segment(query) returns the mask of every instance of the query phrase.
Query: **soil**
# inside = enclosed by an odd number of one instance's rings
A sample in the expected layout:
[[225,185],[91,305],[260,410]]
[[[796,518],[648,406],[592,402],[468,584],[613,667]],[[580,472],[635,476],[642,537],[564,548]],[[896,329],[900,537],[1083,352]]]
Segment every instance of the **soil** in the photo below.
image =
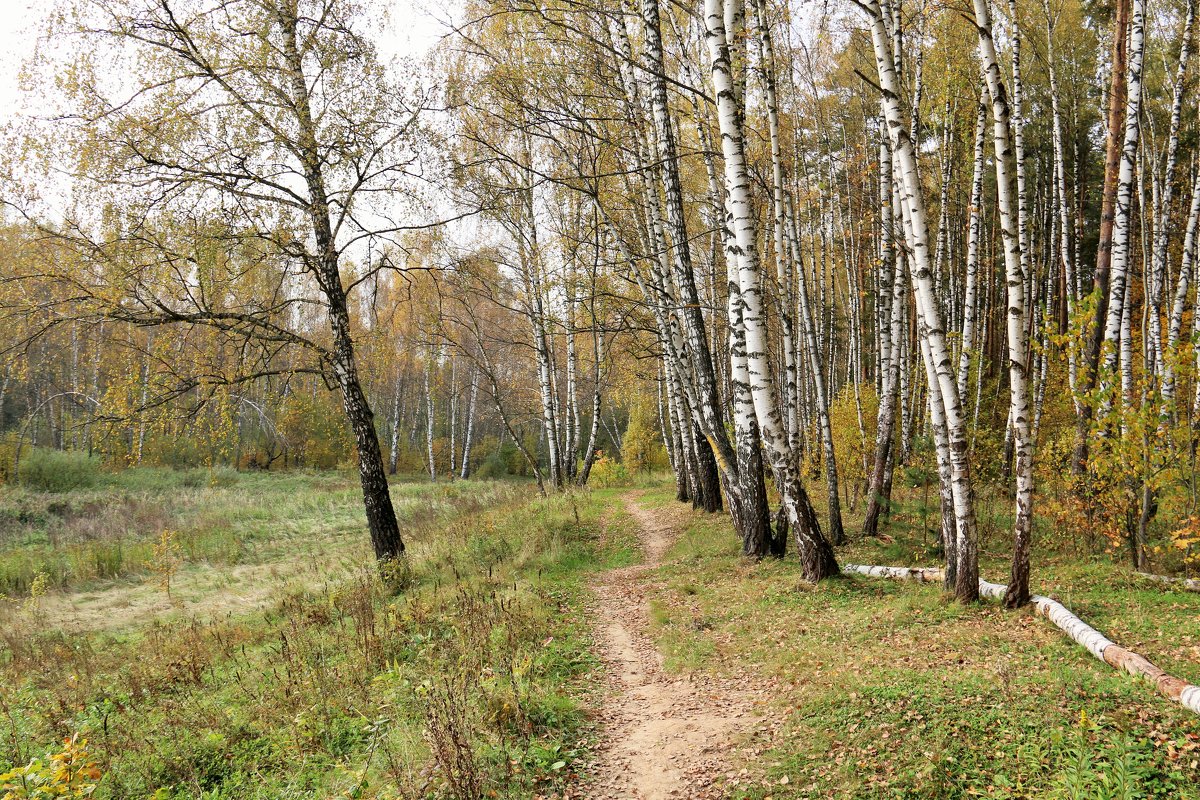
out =
[[646,557],[640,565],[606,571],[592,586],[595,597],[593,610],[600,655],[605,664],[609,685],[607,702],[601,714],[603,726],[598,758],[581,796],[598,800],[664,800],[668,798],[716,798],[724,796],[717,783],[729,768],[729,757],[740,737],[752,730],[757,720],[752,693],[738,682],[709,676],[668,674],[663,668],[663,658],[648,633],[650,602],[658,593],[653,574],[680,531],[687,511],[684,507],[650,508],[640,504],[637,492],[624,496],[625,507],[637,525],[637,534]]

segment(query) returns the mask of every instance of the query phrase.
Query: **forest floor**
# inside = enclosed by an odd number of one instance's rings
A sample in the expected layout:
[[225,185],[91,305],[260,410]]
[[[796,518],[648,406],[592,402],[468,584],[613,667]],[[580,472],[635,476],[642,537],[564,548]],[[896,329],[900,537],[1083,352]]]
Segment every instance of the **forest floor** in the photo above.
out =
[[[0,603],[0,775],[57,752],[70,735],[83,736],[102,776],[93,797],[229,800],[295,797],[580,799],[721,798],[752,800],[807,798],[1200,798],[1200,718],[1096,660],[1035,614],[953,603],[936,586],[858,577],[806,584],[794,559],[746,562],[725,514],[703,515],[675,501],[673,486],[652,475],[638,485],[538,496],[531,485],[514,482],[396,480],[392,492],[409,549],[408,569],[383,582],[372,568],[358,488],[349,473],[125,470],[88,488],[53,494],[0,486]],[[1104,633],[1185,679],[1200,680],[1200,596],[1146,584],[1098,550],[1079,549],[1038,520],[1034,589],[1057,597]],[[927,505],[915,495],[900,497],[886,539],[853,542],[837,552],[842,562],[935,565]],[[984,577],[1004,579],[1008,548],[1003,499],[979,507]]]
[[[607,500],[612,513],[633,521],[651,513],[670,520],[679,534],[658,563],[637,574],[652,610],[648,634],[670,679],[704,685],[757,687],[756,721],[733,735],[725,767],[711,770],[713,796],[756,800],[794,798],[1195,798],[1200,797],[1200,718],[1158,695],[1151,686],[1108,668],[1031,611],[1008,612],[993,604],[965,607],[946,598],[940,587],[856,576],[811,585],[802,581],[795,560],[743,562],[726,515],[702,515],[674,501],[673,486],[663,485],[640,494],[629,511],[624,497]],[[1059,598],[1108,635],[1187,679],[1200,680],[1200,596],[1147,585],[1102,555],[1040,550],[1034,588]],[[935,565],[939,560],[922,528],[920,511],[901,504],[885,540],[853,542],[837,554],[848,564]],[[985,577],[1001,580],[1007,573],[1004,538],[985,539],[982,563]]]

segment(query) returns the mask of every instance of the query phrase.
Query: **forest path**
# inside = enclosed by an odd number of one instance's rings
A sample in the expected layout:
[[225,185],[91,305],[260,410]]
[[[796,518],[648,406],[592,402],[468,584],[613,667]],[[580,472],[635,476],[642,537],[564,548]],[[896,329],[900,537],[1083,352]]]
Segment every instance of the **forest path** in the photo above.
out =
[[648,574],[658,566],[683,525],[684,507],[654,508],[641,505],[639,492],[631,492],[621,498],[635,525],[646,559],[639,565],[606,571],[592,586],[596,600],[593,611],[601,657],[607,668],[610,695],[601,716],[604,724],[598,760],[582,796],[599,800],[665,800],[669,798],[716,798],[724,795],[713,782],[725,772],[735,737],[755,723],[750,694],[732,681],[701,676],[672,676],[663,671],[663,658],[648,633],[650,603],[661,589]]

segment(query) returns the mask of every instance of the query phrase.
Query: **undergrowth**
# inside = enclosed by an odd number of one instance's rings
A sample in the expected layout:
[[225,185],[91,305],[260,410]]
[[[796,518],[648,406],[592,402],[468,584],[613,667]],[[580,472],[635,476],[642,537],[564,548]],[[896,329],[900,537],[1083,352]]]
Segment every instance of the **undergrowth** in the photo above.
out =
[[[32,598],[10,603],[2,627],[0,773],[23,768],[70,736],[85,736],[100,774],[94,797],[225,798],[334,797],[523,797],[552,790],[568,781],[591,739],[583,704],[593,683],[586,678],[597,667],[581,615],[586,571],[630,558],[626,541],[601,537],[603,506],[584,492],[534,499],[528,486],[464,482],[451,485],[398,485],[396,497],[443,511],[408,514],[403,526],[411,557],[398,593],[381,582],[365,557],[355,569],[332,568],[320,585],[279,584],[277,601],[261,611],[72,634],[48,623]],[[341,483],[322,494],[317,476],[280,476],[276,500],[257,523],[320,528],[323,512],[341,505]],[[307,496],[285,501],[298,480],[311,482]],[[271,490],[273,478],[255,478],[260,489]],[[273,554],[278,543],[245,552]]]

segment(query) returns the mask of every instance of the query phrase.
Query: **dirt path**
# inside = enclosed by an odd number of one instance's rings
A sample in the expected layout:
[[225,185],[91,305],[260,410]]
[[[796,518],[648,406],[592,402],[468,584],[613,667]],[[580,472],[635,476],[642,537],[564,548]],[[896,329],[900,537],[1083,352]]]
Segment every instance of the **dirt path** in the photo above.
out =
[[658,588],[645,575],[658,565],[680,528],[682,508],[643,508],[637,492],[624,496],[625,507],[637,524],[646,559],[641,565],[608,571],[592,586],[597,600],[594,610],[602,658],[608,667],[610,700],[603,712],[604,732],[592,782],[584,788],[584,797],[600,800],[654,800],[670,798],[715,798],[723,796],[712,782],[725,772],[734,737],[755,722],[750,696],[728,682],[665,675],[661,656],[646,632],[650,600]]

